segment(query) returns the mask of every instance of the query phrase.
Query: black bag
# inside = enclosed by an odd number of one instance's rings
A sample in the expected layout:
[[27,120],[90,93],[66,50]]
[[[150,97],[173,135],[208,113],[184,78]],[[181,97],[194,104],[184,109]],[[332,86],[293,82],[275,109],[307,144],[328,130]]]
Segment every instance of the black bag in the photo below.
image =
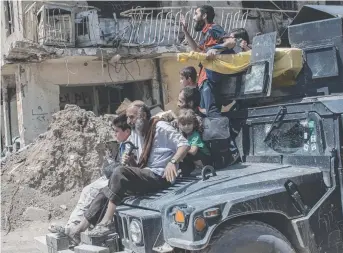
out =
[[208,117],[203,119],[203,124],[204,130],[202,136],[205,143],[208,147],[210,151],[213,162],[214,169],[221,169],[225,167],[230,163],[231,159],[231,153],[229,147],[230,137],[230,133],[229,120],[227,117],[223,117],[213,118]]

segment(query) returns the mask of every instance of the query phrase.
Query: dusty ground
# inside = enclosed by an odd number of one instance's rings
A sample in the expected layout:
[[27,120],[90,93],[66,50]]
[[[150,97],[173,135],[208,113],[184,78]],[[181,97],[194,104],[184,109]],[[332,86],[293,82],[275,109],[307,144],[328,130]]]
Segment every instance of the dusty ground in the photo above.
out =
[[[7,232],[16,228],[23,228],[30,226],[30,222],[34,222],[38,221],[43,222],[48,222],[52,219],[61,219],[68,218],[78,200],[81,190],[76,190],[65,192],[57,196],[52,197],[41,192],[26,185],[17,184],[15,181],[7,180],[5,174],[1,179],[1,229]],[[35,208],[41,211],[41,214],[37,214],[33,213],[25,215],[26,208]]]
[[1,234],[1,252],[4,253],[40,253],[35,246],[34,237],[41,236],[45,235],[48,231],[47,228],[49,224],[48,222],[34,222],[28,225],[21,228],[16,229],[8,234],[9,235],[4,235],[5,233],[2,229]]

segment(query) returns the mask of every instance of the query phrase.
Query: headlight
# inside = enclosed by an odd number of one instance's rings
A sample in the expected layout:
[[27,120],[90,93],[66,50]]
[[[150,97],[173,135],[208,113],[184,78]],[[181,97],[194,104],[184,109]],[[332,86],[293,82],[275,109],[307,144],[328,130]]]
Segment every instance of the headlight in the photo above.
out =
[[129,228],[130,233],[132,241],[136,244],[138,244],[142,243],[142,232],[141,228],[140,223],[139,221],[134,219],[134,220],[131,221]]

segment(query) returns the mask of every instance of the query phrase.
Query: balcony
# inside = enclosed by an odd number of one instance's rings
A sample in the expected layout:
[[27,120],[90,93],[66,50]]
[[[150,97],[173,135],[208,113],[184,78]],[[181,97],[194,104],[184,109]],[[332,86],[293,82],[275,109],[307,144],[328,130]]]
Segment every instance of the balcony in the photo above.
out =
[[[181,16],[184,16],[189,27],[190,33],[195,40],[199,42],[201,38],[201,33],[194,30],[194,25],[193,16],[197,7],[167,7],[163,8],[138,8],[126,11],[121,13],[122,16],[130,18],[131,24],[130,35],[126,44],[128,46],[154,46],[181,45],[185,42],[181,27],[180,20]],[[220,24],[228,34],[233,28],[245,28],[251,32],[256,28],[262,32],[280,31],[290,23],[292,19],[290,15],[295,14],[296,11],[273,10],[225,7],[214,7],[216,14],[215,23]]]
[[[145,46],[176,45],[184,43],[184,38],[181,26],[180,19],[183,15],[189,27],[191,36],[198,42],[201,38],[201,33],[194,30],[194,23],[193,18],[196,7],[170,7],[168,8],[138,8],[127,11],[121,13],[122,16],[130,18],[132,26],[128,43],[129,46]],[[216,20],[226,31],[230,31],[231,29],[240,27],[244,28],[246,25],[249,12],[245,12],[241,9],[228,9],[221,11],[220,21]]]
[[75,47],[75,8],[69,6],[64,4],[56,4],[44,3],[38,10],[37,7],[38,7],[36,2],[35,2],[25,10],[24,17],[24,39],[33,43],[37,43],[41,45],[47,46],[70,47]]
[[[189,26],[190,34],[198,42],[201,38],[201,33],[195,31],[193,17],[196,7],[187,6],[181,7],[135,8],[122,12],[119,18],[114,12],[113,17],[100,18],[101,10],[90,6],[81,8],[59,3],[43,3],[39,7],[34,3],[24,11],[23,41],[18,41],[6,56],[6,60],[31,59],[38,56],[38,60],[51,57],[60,58],[66,56],[84,55],[105,58],[109,58],[118,53],[127,58],[144,57],[155,57],[168,52],[173,53],[186,50],[185,37],[181,28],[180,19],[183,14]],[[280,33],[292,21],[291,16],[297,11],[292,11],[223,7],[214,7],[216,14],[215,22],[223,27],[227,33],[234,28],[246,28],[252,38],[258,32],[267,32],[276,31]]]

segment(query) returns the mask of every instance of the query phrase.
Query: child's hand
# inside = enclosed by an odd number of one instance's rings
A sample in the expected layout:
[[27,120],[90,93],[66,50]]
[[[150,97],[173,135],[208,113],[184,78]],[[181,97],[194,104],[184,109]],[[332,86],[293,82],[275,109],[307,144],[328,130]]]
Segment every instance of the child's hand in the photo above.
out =
[[134,158],[134,154],[128,155],[129,154],[124,154],[122,158],[122,164],[125,165],[129,165],[134,166],[136,163]]
[[215,59],[218,52],[218,50],[216,49],[211,49],[207,51],[206,56],[207,54],[206,58],[207,60],[211,60]]
[[175,128],[178,129],[178,124],[177,120],[173,120],[170,124]]

